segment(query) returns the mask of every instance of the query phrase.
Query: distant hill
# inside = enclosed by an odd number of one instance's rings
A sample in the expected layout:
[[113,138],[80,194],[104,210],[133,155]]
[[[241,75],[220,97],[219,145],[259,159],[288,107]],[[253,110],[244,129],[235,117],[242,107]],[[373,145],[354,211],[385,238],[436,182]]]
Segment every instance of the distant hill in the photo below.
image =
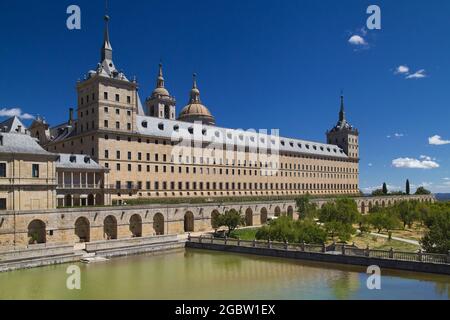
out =
[[450,193],[439,193],[435,194],[436,199],[440,201],[450,201]]

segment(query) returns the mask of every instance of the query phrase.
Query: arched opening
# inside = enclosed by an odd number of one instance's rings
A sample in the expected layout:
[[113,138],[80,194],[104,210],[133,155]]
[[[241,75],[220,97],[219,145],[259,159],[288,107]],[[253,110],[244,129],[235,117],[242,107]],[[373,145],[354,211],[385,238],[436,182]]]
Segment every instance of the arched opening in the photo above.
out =
[[32,220],[28,226],[28,234],[29,244],[41,244],[46,243],[46,225],[43,221],[39,220]]
[[90,224],[88,219],[84,217],[81,217],[76,220],[75,225],[75,234],[78,238],[80,243],[89,242],[90,240]]
[[373,207],[372,202],[369,202],[368,206],[369,212],[371,212]]
[[220,213],[216,210],[214,210],[211,214],[211,227],[216,230],[217,228],[218,230],[219,226],[217,220],[217,219],[220,215]]
[[64,206],[67,207],[71,207],[73,205],[72,202],[72,196],[69,194],[65,196],[64,201]]
[[90,206],[94,206],[95,204],[95,196],[93,194],[89,194],[87,200],[87,205]]
[[142,236],[142,219],[140,215],[136,214],[131,216],[129,224],[129,228],[133,238],[143,237]]
[[267,223],[268,215],[267,209],[266,208],[262,208],[261,211],[260,216],[260,220],[262,225]]
[[164,216],[160,213],[158,213],[154,215],[153,220],[153,225],[154,233],[157,235],[164,235],[165,231],[164,224]]
[[287,210],[287,216],[291,219],[295,218],[294,217],[294,210],[292,206],[289,206]]
[[117,239],[117,221],[115,217],[113,216],[107,216],[104,221],[104,237],[105,239],[110,240]]
[[361,213],[364,214],[366,213],[366,207],[365,202],[362,202],[361,205]]
[[382,207],[385,208],[386,206],[384,199],[382,202]]
[[192,212],[187,212],[184,217],[184,231],[187,232],[194,232],[194,216]]
[[170,106],[166,105],[165,104],[164,111],[164,118],[166,119],[170,119]]
[[253,226],[253,212],[251,208],[249,208],[246,210],[245,219],[246,226]]
[[275,217],[280,217],[281,215],[281,209],[277,206],[275,209]]

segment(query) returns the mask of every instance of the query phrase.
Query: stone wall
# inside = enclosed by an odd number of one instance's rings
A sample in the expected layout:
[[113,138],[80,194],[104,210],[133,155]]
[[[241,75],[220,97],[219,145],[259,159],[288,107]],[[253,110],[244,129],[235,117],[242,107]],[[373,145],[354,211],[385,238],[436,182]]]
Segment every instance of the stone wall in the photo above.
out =
[[[41,243],[56,244],[72,244],[80,242],[80,229],[87,230],[88,241],[95,241],[132,238],[136,231],[131,226],[131,221],[138,221],[138,228],[142,229],[138,236],[146,237],[157,235],[166,235],[183,234],[187,232],[202,232],[211,230],[211,218],[213,214],[223,213],[231,209],[235,209],[241,212],[246,217],[247,225],[257,226],[265,223],[268,217],[287,215],[298,220],[295,201],[291,201],[257,202],[226,204],[217,203],[193,205],[153,205],[126,207],[89,207],[0,213],[0,248],[26,248],[29,244],[31,222],[40,222],[44,229],[33,229],[32,232]],[[432,195],[425,196],[400,196],[355,198],[359,209],[377,205],[388,206],[402,200],[416,200],[424,202],[431,202],[436,201]],[[313,199],[320,207],[331,199]]]

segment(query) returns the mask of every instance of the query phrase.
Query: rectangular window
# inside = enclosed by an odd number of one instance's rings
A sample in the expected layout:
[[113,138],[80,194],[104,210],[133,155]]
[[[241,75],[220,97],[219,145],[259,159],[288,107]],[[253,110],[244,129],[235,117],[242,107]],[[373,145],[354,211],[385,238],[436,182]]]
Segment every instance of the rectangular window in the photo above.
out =
[[109,124],[108,125],[108,120],[104,120],[104,127],[107,128],[108,128]]
[[105,159],[108,159],[109,157],[109,151],[107,150],[105,150]]
[[116,115],[120,115],[120,109],[116,109]]
[[116,159],[118,159],[119,160],[121,156],[120,153],[120,151],[116,151]]
[[104,92],[104,100],[108,100],[108,93],[106,92]]
[[116,129],[120,129],[120,122],[116,122]]
[[104,111],[105,113],[109,113],[109,111],[108,107],[104,107]]
[[119,94],[116,94],[115,97],[115,101],[118,102],[120,101],[120,97]]
[[0,163],[0,176],[1,178],[5,178],[6,176],[6,163]]
[[0,210],[5,210],[7,209],[6,204],[6,200],[5,198],[1,198],[0,201]]
[[32,177],[35,178],[39,178],[39,164],[32,164]]
[[127,103],[130,104],[131,102],[131,97],[129,96],[127,96]]

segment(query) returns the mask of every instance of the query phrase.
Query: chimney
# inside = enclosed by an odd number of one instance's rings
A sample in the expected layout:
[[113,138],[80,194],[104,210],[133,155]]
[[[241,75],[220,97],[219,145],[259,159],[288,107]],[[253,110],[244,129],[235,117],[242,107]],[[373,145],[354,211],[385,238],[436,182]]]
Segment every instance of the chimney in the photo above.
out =
[[74,118],[73,120],[73,114],[74,110],[75,109],[71,108],[69,110],[69,125],[72,125],[73,123]]

